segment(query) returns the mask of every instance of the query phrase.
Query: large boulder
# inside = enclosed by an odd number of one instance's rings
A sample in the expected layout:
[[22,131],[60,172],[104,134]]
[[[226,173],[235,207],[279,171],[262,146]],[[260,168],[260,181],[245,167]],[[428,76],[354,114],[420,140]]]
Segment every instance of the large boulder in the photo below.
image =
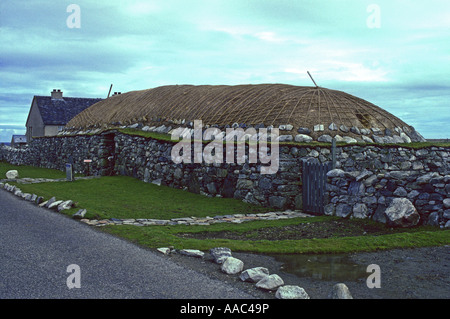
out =
[[242,272],[239,278],[243,281],[256,283],[265,277],[269,275],[269,272],[267,268],[261,267],[253,267],[255,268],[248,269]]
[[233,275],[238,273],[242,271],[243,269],[244,263],[240,260],[234,257],[229,257],[225,259],[225,260],[222,264],[221,269],[224,273]]
[[6,178],[9,179],[14,179],[19,178],[19,174],[17,170],[10,170],[6,172]]
[[417,225],[419,221],[420,216],[413,204],[406,198],[394,198],[390,204],[385,210],[386,222],[389,226],[394,227],[411,227]]
[[272,275],[267,276],[262,279],[256,283],[256,287],[261,289],[270,290],[277,290],[279,287],[284,285],[284,282],[281,277],[276,274],[272,274]]
[[231,251],[229,248],[225,247],[218,247],[210,249],[210,253],[214,260],[217,264],[222,264],[227,258],[232,256]]
[[345,284],[341,283],[337,283],[339,284],[334,285],[329,295],[328,294],[328,298],[333,299],[353,299],[353,298],[348,288]]
[[290,285],[286,285],[278,288],[274,296],[278,299],[310,299],[309,295],[308,295],[304,289],[298,286]]

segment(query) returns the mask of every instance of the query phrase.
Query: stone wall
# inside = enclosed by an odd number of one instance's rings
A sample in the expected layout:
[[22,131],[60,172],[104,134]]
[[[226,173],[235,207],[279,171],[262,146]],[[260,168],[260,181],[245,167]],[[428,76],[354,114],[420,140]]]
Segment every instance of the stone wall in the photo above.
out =
[[[231,163],[222,163],[210,164],[201,163],[175,164],[171,158],[171,152],[174,142],[157,140],[140,136],[134,136],[113,131],[100,134],[53,137],[34,139],[25,150],[16,150],[4,146],[0,151],[0,159],[15,164],[24,164],[63,170],[65,164],[72,158],[76,172],[84,172],[85,168],[84,159],[92,159],[89,172],[94,175],[121,175],[132,176],[147,182],[183,189],[209,196],[219,196],[239,199],[250,203],[282,209],[302,209],[302,161],[328,162],[332,160],[331,146],[319,146],[298,143],[280,144],[279,153],[279,170],[274,174],[260,174],[261,164],[247,162],[243,164]],[[431,147],[416,149],[403,146],[346,144],[336,146],[336,168],[340,170],[330,174],[326,195],[326,214],[348,217],[370,218],[383,222],[385,218],[384,212],[394,198],[406,198],[415,206],[421,217],[419,222],[441,225],[446,223],[450,217],[449,204],[450,180],[449,171],[450,147]]]
[[[74,173],[85,173],[89,165],[89,173],[92,175],[109,175],[113,174],[113,163],[111,155],[114,150],[114,144],[113,135],[104,134],[102,135],[81,135],[66,137],[51,137],[35,138],[26,148],[18,149],[5,146],[0,149],[0,160],[8,162],[15,165],[25,165],[62,170],[65,170],[65,163],[73,163]],[[93,160],[90,164],[83,163],[85,159]]]
[[[448,148],[433,147],[425,149],[412,149],[397,147],[384,148],[370,147],[363,148],[353,147],[351,153],[343,152],[340,157],[341,162],[336,169],[328,172],[327,201],[325,208],[325,214],[356,218],[370,218],[377,221],[393,225],[395,224],[386,212],[394,205],[395,199],[403,198],[403,205],[412,204],[420,217],[414,224],[427,224],[435,226],[450,226],[450,176],[448,171],[450,158]],[[411,222],[406,219],[398,222],[404,226],[412,226]],[[399,211],[399,207],[394,208]]]

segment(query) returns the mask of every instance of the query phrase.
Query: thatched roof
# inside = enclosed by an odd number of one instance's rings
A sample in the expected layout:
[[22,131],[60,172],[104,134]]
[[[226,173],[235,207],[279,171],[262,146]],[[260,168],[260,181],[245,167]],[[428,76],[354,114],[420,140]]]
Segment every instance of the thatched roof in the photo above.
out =
[[249,125],[263,124],[267,126],[271,125],[276,126],[290,124],[295,130],[299,128],[309,128],[312,132],[315,125],[322,124],[324,128],[323,134],[327,132],[331,123],[335,124],[338,128],[343,125],[349,128],[353,127],[370,129],[377,128],[384,132],[385,128],[392,131],[396,128],[409,127],[406,123],[383,109],[367,101],[344,92],[318,87],[309,87],[280,84],[261,84],[257,85],[237,85],[233,86],[221,85],[179,85],[163,86],[150,89],[125,93],[116,95],[97,103],[79,114],[68,123],[67,127],[86,128],[90,127],[109,126],[116,124],[124,125],[139,122],[151,124],[153,121],[175,123],[185,123],[196,120],[202,120],[204,125],[217,125],[221,127],[235,123]]

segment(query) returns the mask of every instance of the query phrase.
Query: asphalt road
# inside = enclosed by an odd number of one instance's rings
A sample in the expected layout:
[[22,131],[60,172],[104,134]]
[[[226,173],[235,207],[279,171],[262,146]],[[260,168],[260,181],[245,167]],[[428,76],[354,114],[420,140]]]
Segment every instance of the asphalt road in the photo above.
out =
[[[97,230],[63,215],[34,205],[19,198],[4,190],[0,190],[0,299],[142,299],[245,299],[254,297],[224,282],[218,281],[174,263],[163,256]],[[69,265],[79,265],[79,272],[67,269]],[[79,283],[80,287],[68,288]]]

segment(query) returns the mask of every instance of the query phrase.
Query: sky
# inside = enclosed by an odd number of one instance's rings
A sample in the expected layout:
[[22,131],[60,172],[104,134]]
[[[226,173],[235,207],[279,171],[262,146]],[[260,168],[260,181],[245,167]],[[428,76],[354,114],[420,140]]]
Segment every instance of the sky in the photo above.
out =
[[10,142],[12,134],[23,134],[33,95],[49,95],[53,89],[61,89],[67,97],[106,98],[111,84],[113,91],[127,92],[174,84],[223,84],[227,85],[273,83],[307,86],[314,86],[308,75],[309,70],[318,86],[343,91],[364,99],[385,109],[415,128],[426,138],[450,138],[450,0],[415,1],[391,0],[202,0],[97,1],[83,0],[58,1],[30,0],[0,0],[0,142]]

